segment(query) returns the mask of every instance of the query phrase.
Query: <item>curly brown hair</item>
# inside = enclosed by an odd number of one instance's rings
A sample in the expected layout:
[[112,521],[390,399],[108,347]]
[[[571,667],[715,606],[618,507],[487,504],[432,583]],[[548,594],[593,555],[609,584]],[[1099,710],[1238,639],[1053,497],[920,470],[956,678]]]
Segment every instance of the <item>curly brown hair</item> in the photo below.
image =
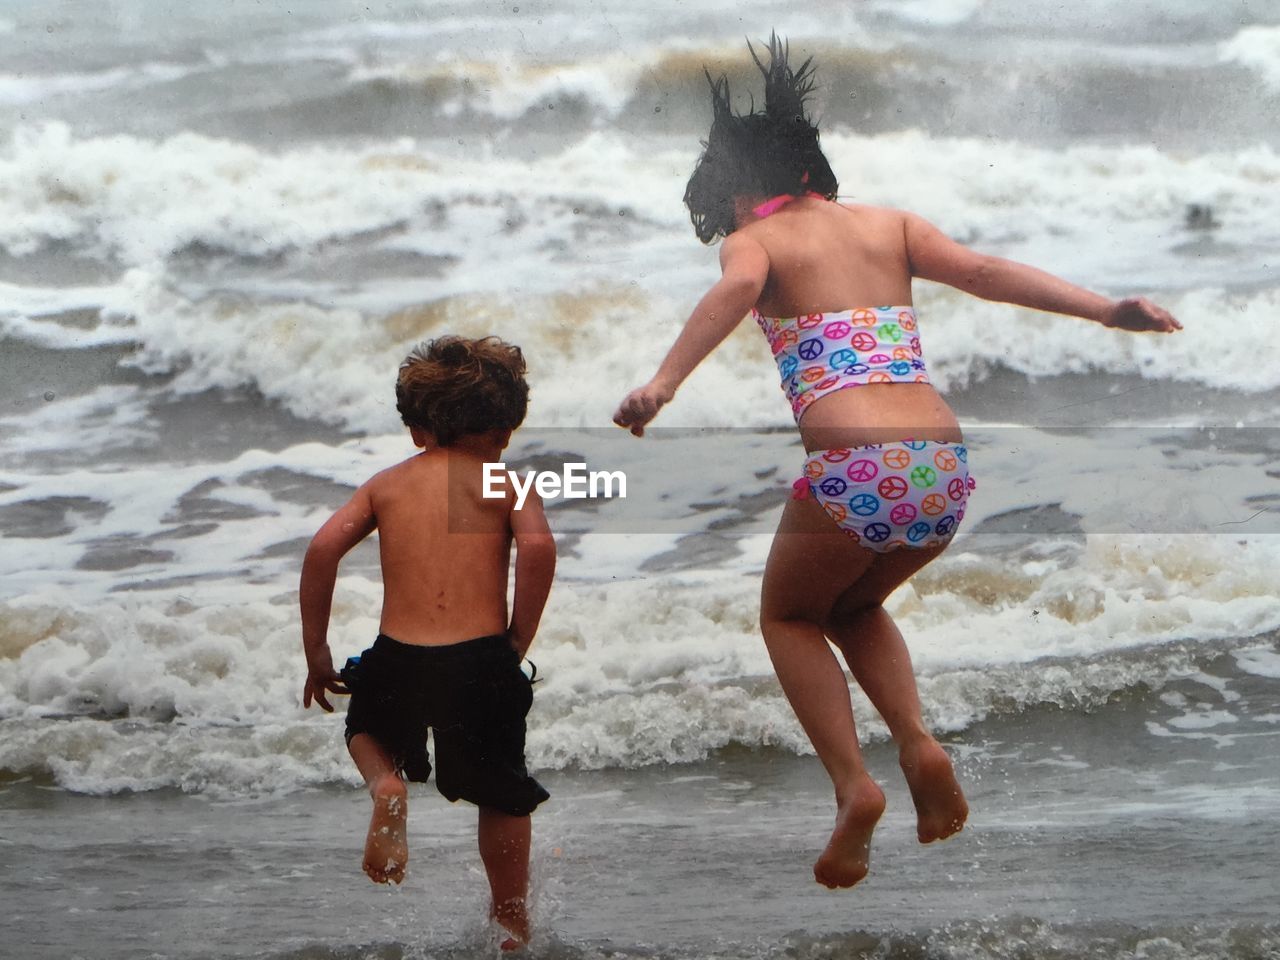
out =
[[463,436],[499,429],[514,430],[522,423],[527,411],[529,389],[524,377],[526,365],[520,348],[493,336],[477,339],[449,335],[418,345],[400,365],[396,386],[397,408],[404,423],[430,432],[440,446],[450,446]]

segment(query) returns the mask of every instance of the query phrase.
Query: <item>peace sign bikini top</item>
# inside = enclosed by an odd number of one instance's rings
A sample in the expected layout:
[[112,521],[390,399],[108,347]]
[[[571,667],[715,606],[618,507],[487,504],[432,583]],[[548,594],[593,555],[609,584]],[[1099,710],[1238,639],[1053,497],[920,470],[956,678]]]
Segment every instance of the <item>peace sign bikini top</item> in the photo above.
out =
[[[783,390],[787,395],[798,424],[805,409],[822,397],[845,388],[877,383],[930,383],[922,355],[915,314],[911,306],[857,307],[843,311],[786,318],[768,318],[753,308],[752,315],[766,335],[779,370]],[[795,198],[784,194],[756,207],[753,212],[764,218]]]

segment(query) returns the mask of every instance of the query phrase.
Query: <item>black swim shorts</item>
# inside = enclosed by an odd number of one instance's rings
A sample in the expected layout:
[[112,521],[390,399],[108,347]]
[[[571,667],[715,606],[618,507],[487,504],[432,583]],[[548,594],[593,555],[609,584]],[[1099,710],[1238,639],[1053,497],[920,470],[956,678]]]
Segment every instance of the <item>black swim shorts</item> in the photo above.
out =
[[360,657],[349,659],[340,674],[351,694],[346,721],[346,740],[362,733],[370,735],[389,752],[406,780],[425,782],[432,770],[425,746],[429,727],[434,733],[437,790],[452,802],[461,799],[515,816],[525,816],[550,795],[528,772],[524,757],[526,716],[532,703],[532,683],[520,667],[520,660],[507,638],[497,635],[441,646],[406,644],[381,634]]

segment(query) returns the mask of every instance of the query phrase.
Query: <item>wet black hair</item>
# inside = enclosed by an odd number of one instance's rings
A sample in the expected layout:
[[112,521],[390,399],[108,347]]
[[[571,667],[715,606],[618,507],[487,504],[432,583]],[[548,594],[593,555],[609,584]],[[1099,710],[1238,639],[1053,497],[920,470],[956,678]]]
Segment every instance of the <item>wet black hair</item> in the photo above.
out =
[[730,234],[736,228],[734,206],[735,196],[758,196],[768,198],[783,194],[799,196],[809,191],[834,200],[839,185],[820,146],[817,125],[806,116],[805,105],[815,86],[812,56],[793,71],[788,61],[789,47],[774,33],[769,37],[767,66],[748,40],[748,48],[765,81],[764,110],[755,112],[753,100],[748,114],[733,113],[727,76],[713,77],[703,68],[712,91],[713,121],[702,154],[687,185],[684,199],[699,239],[706,244]]

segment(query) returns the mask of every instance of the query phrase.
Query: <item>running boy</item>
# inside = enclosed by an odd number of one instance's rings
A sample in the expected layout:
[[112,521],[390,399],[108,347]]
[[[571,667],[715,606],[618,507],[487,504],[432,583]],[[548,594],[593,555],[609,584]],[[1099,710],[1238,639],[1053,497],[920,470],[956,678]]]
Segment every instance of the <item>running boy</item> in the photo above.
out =
[[[531,683],[519,666],[534,637],[550,589],[555,565],[555,546],[539,499],[532,494],[517,511],[511,489],[501,498],[483,497],[483,464],[496,461],[526,414],[528,392],[521,350],[493,337],[473,341],[450,335],[416,348],[401,365],[396,387],[397,407],[420,453],[370,478],[318,531],[306,552],[300,583],[301,618],[308,673],[302,700],[332,712],[326,693],[351,693],[346,723],[346,744],[374,800],[362,868],[375,883],[401,882],[407,861],[405,780],[425,781],[432,768],[426,752],[427,729],[434,729],[437,788],[449,800],[465,799],[479,806],[478,842],[492,894],[491,916],[511,934],[503,949],[513,949],[528,941],[527,893],[531,811],[549,795],[528,773],[524,760],[525,718],[532,701]],[[340,558],[377,529],[384,591],[379,634],[373,646],[336,673],[326,639],[332,598]],[[516,545],[515,596],[508,620],[507,589],[511,543]]]

